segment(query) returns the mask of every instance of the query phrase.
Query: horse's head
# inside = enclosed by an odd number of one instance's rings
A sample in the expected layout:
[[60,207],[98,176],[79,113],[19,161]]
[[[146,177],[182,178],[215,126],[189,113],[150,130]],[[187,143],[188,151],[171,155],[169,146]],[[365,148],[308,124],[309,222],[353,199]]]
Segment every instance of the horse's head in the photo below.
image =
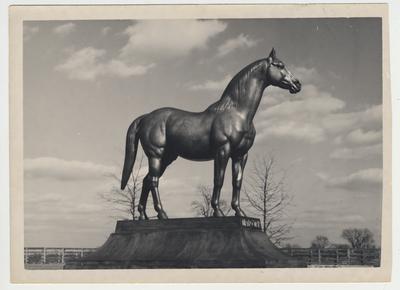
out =
[[291,72],[286,68],[284,63],[276,57],[275,49],[273,48],[270,53],[267,59],[267,68],[266,72],[267,76],[267,82],[272,85],[288,90],[293,94],[298,93],[301,89],[301,84],[299,80],[293,76]]

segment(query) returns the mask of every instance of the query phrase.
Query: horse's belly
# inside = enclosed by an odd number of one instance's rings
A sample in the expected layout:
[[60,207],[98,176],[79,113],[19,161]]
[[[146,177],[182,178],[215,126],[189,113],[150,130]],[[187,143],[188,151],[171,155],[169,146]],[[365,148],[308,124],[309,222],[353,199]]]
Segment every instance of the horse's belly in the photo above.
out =
[[191,136],[178,134],[178,135],[168,137],[168,143],[170,146],[168,149],[172,151],[179,156],[191,160],[208,160],[212,159],[210,147],[209,140],[206,136],[200,136],[196,134],[196,136],[191,135]]
[[208,124],[200,121],[196,118],[190,118],[192,119],[180,120],[168,128],[167,133],[167,138],[168,150],[173,152],[177,155],[186,159],[193,160],[207,160],[211,159],[210,136],[210,130]]
[[179,156],[185,159],[193,161],[209,161],[213,159],[212,155],[207,153],[203,154],[204,153],[194,153],[196,154],[191,153],[187,154],[183,153],[179,155]]

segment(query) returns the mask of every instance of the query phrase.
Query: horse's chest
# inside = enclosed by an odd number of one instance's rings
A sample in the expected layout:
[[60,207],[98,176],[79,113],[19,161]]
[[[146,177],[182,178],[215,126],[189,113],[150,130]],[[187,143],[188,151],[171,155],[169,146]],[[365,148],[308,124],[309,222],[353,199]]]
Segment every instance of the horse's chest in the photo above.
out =
[[232,136],[231,143],[232,149],[236,152],[242,154],[246,153],[251,147],[253,144],[255,136],[255,131],[254,131],[252,126],[246,126],[244,129],[236,131]]
[[234,142],[237,144],[234,144],[237,149],[249,149],[251,146],[254,140],[254,134],[250,131],[246,131],[248,132],[243,132],[243,134],[240,134],[240,138]]
[[224,143],[229,142],[232,150],[237,151],[247,151],[252,146],[255,134],[254,127],[252,123],[248,123],[244,118],[237,114],[230,113],[222,116],[226,118],[220,118],[214,123],[212,137],[213,135],[214,144],[221,145],[226,144]]

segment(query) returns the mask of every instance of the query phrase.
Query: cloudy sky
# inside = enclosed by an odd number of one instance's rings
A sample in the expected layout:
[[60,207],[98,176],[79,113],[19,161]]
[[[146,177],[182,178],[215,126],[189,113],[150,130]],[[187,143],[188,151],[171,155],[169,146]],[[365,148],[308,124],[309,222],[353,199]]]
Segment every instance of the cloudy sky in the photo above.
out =
[[[58,21],[24,22],[24,105],[25,211],[25,246],[95,247],[101,245],[115,226],[116,214],[108,204],[99,198],[99,194],[109,190],[114,183],[107,175],[115,172],[119,175],[122,167],[126,129],[137,116],[160,107],[171,106],[198,112],[219,98],[224,88],[235,73],[252,61],[266,57],[272,47],[296,77],[303,82],[303,90],[297,96],[276,88],[267,88],[254,121],[258,134],[249,157],[246,174],[250,174],[256,156],[273,155],[279,168],[286,172],[286,189],[294,198],[287,215],[294,221],[292,242],[306,247],[316,235],[325,235],[333,242],[343,243],[340,234],[344,227],[366,227],[372,230],[379,245],[381,213],[382,145],[381,25],[378,19],[282,19],[142,21]],[[193,162],[179,159],[170,166],[160,182],[161,199],[170,218],[194,216],[190,203],[199,198],[195,188],[200,184],[210,185],[212,181],[212,162]],[[228,170],[222,197],[228,201],[231,196],[230,169]],[[155,215],[150,203],[149,214]]]

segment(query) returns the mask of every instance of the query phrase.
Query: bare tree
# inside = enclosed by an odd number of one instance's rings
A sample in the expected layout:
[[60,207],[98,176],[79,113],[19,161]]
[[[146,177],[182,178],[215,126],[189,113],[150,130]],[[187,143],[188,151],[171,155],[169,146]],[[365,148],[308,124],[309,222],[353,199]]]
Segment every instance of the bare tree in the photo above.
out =
[[[198,185],[197,190],[200,194],[200,199],[192,202],[191,205],[193,209],[196,213],[199,216],[208,217],[212,216],[213,210],[211,206],[212,190],[213,189],[209,186],[203,185]],[[229,209],[227,202],[225,200],[221,200],[220,203],[220,207],[222,211],[226,214],[230,211],[230,207]]]
[[124,191],[120,189],[121,178],[115,174],[106,175],[113,179],[115,183],[108,192],[100,194],[100,197],[111,204],[114,210],[123,213],[123,217],[119,216],[119,218],[128,218],[134,220],[138,218],[137,213],[137,199],[140,194],[141,190],[143,176],[141,172],[143,161],[143,154],[139,160],[139,163],[135,170],[132,171],[131,176],[131,180],[126,187]]
[[244,189],[246,200],[250,210],[257,216],[261,218],[262,224],[262,228],[272,242],[277,246],[281,246],[286,241],[292,239],[289,235],[292,227],[292,222],[287,219],[286,210],[293,200],[286,192],[284,186],[284,174],[278,174],[275,167],[274,158],[270,157],[262,157],[264,158],[259,158],[255,161],[253,171],[247,179]]
[[342,233],[342,237],[347,240],[350,244],[352,248],[363,249],[370,248],[374,248],[375,246],[373,237],[373,233],[370,230],[366,228],[362,229],[354,228],[350,228],[348,229],[344,229]]
[[315,237],[315,238],[311,243],[311,248],[319,249],[323,249],[328,247],[331,244],[326,236],[319,235]]

